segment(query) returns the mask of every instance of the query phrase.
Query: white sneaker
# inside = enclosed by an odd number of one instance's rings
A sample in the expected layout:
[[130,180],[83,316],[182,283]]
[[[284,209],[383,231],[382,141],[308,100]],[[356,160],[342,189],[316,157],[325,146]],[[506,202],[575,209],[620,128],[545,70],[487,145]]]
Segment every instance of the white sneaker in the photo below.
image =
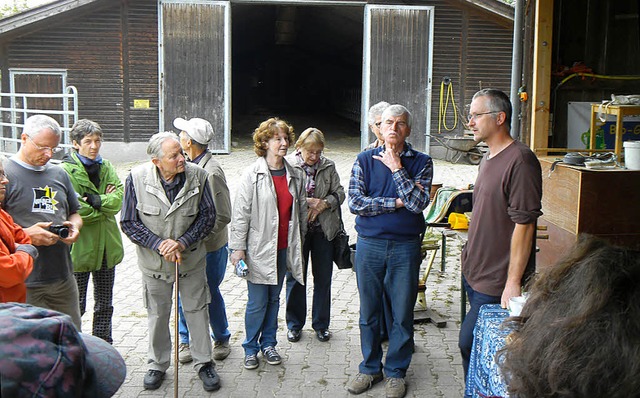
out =
[[193,359],[190,350],[189,344],[185,343],[180,343],[179,346],[179,355],[178,353],[179,362],[183,364],[191,362]]

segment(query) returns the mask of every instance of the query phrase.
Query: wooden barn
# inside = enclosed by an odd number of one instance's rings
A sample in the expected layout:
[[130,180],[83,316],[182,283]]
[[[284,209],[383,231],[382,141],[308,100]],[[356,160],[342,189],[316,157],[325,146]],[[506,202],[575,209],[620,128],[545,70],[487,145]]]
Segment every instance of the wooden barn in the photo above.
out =
[[[210,120],[217,135],[211,149],[219,153],[229,153],[232,134],[248,134],[257,122],[270,115],[311,120],[321,129],[324,117],[342,121],[344,128],[360,135],[363,146],[371,140],[365,120],[367,107],[381,100],[405,104],[413,113],[412,143],[419,149],[429,151],[429,135],[439,131],[439,114],[443,79],[450,82],[459,114],[474,92],[486,86],[509,91],[511,74],[514,8],[496,0],[452,0],[398,1],[318,0],[243,0],[219,1],[195,0],[61,0],[0,20],[0,49],[3,137],[13,139],[24,117],[43,109],[54,109],[53,115],[68,129],[76,117],[93,119],[102,125],[108,141],[128,143],[143,142],[158,130],[170,130],[175,117],[200,117]],[[453,105],[448,102],[445,127],[454,127]],[[450,134],[463,131],[460,119]]]

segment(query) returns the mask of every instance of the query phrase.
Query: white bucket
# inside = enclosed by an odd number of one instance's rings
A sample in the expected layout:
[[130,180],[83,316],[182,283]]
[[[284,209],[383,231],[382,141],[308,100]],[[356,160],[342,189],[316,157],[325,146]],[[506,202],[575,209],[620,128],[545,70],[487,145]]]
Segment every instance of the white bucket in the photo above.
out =
[[640,170],[640,141],[625,141],[623,143],[625,160],[625,164],[626,168],[633,170]]

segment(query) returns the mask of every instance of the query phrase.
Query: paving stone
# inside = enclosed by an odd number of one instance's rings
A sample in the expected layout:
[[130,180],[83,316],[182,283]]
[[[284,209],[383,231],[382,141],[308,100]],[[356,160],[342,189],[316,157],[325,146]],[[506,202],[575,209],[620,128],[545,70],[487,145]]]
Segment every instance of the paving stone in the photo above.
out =
[[[310,326],[313,278],[310,272],[308,278],[308,317],[301,341],[294,344],[287,342],[284,305],[285,299],[285,288],[281,294],[277,336],[278,349],[284,360],[281,366],[266,365],[260,357],[260,367],[255,370],[243,369],[244,351],[241,346],[244,336],[244,314],[247,297],[246,281],[235,276],[229,265],[221,289],[227,307],[232,349],[231,355],[223,361],[217,361],[216,369],[221,376],[222,388],[213,394],[206,393],[202,388],[202,384],[190,365],[179,368],[179,396],[186,397],[214,396],[219,397],[352,397],[346,390],[346,384],[358,371],[361,356],[358,320],[359,304],[355,275],[352,271],[334,269],[332,288],[331,341],[324,343],[317,340]],[[463,376],[457,345],[459,329],[460,277],[460,241],[454,236],[447,239],[446,272],[440,272],[440,257],[439,253],[427,282],[426,296],[429,307],[447,320],[446,328],[438,329],[432,323],[415,324],[416,353],[407,374],[408,397],[461,397],[463,392]],[[113,327],[114,345],[124,357],[128,368],[126,380],[115,397],[173,397],[173,364],[168,370],[165,381],[158,391],[145,391],[142,386],[142,380],[147,369],[146,355],[148,342],[147,317],[142,301],[141,278],[134,245],[124,236],[125,258],[116,269]],[[475,180],[477,166],[455,165],[436,159],[434,163],[435,179],[449,186],[463,187]],[[233,199],[243,168],[256,158],[251,148],[244,147],[228,155],[215,156],[225,171]],[[328,149],[324,155],[335,161],[344,186],[348,186],[348,178],[356,153],[352,150]],[[91,331],[93,300],[93,286],[88,286],[87,311],[83,317],[83,330]],[[354,227],[355,217],[349,212],[346,203],[342,207],[344,224],[354,244],[356,237]],[[360,397],[381,397],[384,393],[384,383],[380,383],[371,390]],[[123,182],[133,164],[115,164]],[[173,335],[173,314],[170,328]]]

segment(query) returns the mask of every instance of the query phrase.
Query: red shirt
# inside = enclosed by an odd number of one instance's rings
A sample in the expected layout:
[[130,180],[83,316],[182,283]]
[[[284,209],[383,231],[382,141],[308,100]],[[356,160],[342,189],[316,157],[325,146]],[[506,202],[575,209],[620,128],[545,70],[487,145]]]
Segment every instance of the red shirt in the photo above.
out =
[[291,219],[291,215],[293,200],[292,196],[288,189],[287,178],[286,174],[279,176],[272,175],[277,198],[279,219],[278,232],[278,242],[277,249],[280,250],[288,247],[288,237],[289,223]]

